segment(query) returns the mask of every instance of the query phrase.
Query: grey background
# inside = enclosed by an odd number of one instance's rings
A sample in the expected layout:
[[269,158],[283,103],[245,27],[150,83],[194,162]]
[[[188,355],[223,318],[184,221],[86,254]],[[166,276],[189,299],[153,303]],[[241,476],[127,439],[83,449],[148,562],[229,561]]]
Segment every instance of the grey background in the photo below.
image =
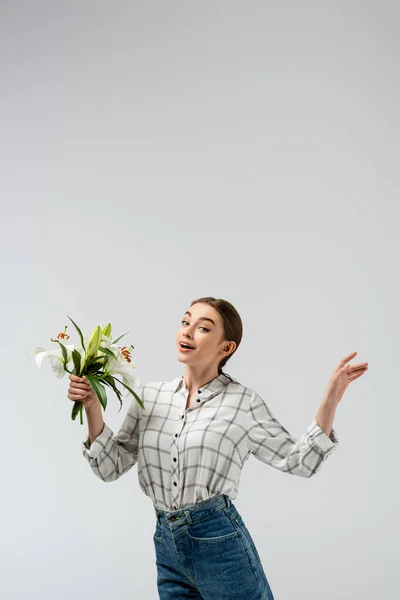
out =
[[[88,428],[70,420],[71,402],[67,397],[68,379],[56,380],[47,362],[40,372],[27,356],[37,345],[47,347],[72,316],[86,332],[108,322],[134,346],[133,359],[142,382],[170,380],[184,372],[176,357],[175,332],[192,299],[205,295],[227,298],[238,308],[244,323],[244,341],[224,370],[263,396],[273,412],[296,438],[314,418],[333,369],[350,352],[359,351],[354,362],[370,361],[369,373],[351,384],[338,407],[334,425],[342,445],[310,481],[279,472],[253,458],[245,465],[236,504],[252,534],[276,599],[397,599],[399,543],[398,492],[399,236],[399,10],[397,2],[200,2],[8,1],[0,4],[0,155],[2,323],[2,461],[0,594],[7,599],[87,598],[156,599],[156,569],[152,535],[156,526],[151,502],[138,487],[136,467],[110,486],[94,477],[79,448]],[[116,432],[128,408],[110,395],[105,420]]]

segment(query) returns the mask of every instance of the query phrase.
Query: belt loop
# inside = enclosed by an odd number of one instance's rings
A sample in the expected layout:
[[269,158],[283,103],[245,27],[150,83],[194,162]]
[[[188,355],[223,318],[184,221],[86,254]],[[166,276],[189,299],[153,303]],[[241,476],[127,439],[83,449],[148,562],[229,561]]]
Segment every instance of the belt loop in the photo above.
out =
[[184,510],[185,515],[189,524],[192,524],[192,517],[191,519],[190,511],[188,510]]
[[226,507],[229,508],[231,504],[231,501],[228,495],[225,495],[225,499]]
[[161,518],[159,513],[158,512],[157,510],[156,513],[157,522],[161,525]]

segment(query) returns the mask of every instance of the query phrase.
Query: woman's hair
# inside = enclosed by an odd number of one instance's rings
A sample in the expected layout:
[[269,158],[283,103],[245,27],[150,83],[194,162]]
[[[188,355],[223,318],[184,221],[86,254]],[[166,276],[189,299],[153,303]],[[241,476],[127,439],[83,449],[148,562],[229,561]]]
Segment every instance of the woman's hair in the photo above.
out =
[[224,339],[227,341],[234,341],[236,344],[236,348],[230,355],[223,358],[218,367],[218,373],[226,376],[231,379],[231,377],[222,371],[222,368],[233,354],[235,353],[241,342],[243,331],[243,327],[241,318],[238,312],[232,304],[224,299],[211,297],[203,297],[192,301],[191,306],[197,303],[203,303],[211,305],[219,314],[222,318]]

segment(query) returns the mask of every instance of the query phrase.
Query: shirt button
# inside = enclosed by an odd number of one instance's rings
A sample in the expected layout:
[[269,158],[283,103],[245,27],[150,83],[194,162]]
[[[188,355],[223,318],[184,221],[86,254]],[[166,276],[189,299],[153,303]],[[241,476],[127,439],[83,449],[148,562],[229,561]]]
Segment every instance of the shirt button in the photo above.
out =
[[178,434],[175,434],[175,437],[178,437]]
[[197,402],[201,402],[200,397],[199,399],[198,397]]
[[173,458],[173,461],[176,462],[178,460],[175,458]]
[[200,394],[201,393],[201,389],[199,389],[197,393]]
[[182,415],[181,417],[183,420],[184,416],[184,415]]
[[177,484],[178,483],[174,482],[174,485],[177,486]]

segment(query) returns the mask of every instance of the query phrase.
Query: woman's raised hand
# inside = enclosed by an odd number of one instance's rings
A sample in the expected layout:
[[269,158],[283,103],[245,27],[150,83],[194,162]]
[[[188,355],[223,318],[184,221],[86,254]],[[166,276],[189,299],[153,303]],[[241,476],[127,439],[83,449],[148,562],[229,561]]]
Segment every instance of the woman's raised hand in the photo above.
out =
[[367,362],[350,365],[349,361],[357,355],[357,352],[353,352],[342,359],[333,372],[330,380],[326,389],[324,398],[339,403],[345,391],[351,382],[365,374],[368,369],[369,363]]
[[68,398],[73,401],[81,401],[84,407],[86,408],[93,405],[98,402],[99,402],[97,394],[95,392],[88,382],[86,377],[81,378],[73,374],[69,374],[70,384],[68,390]]

